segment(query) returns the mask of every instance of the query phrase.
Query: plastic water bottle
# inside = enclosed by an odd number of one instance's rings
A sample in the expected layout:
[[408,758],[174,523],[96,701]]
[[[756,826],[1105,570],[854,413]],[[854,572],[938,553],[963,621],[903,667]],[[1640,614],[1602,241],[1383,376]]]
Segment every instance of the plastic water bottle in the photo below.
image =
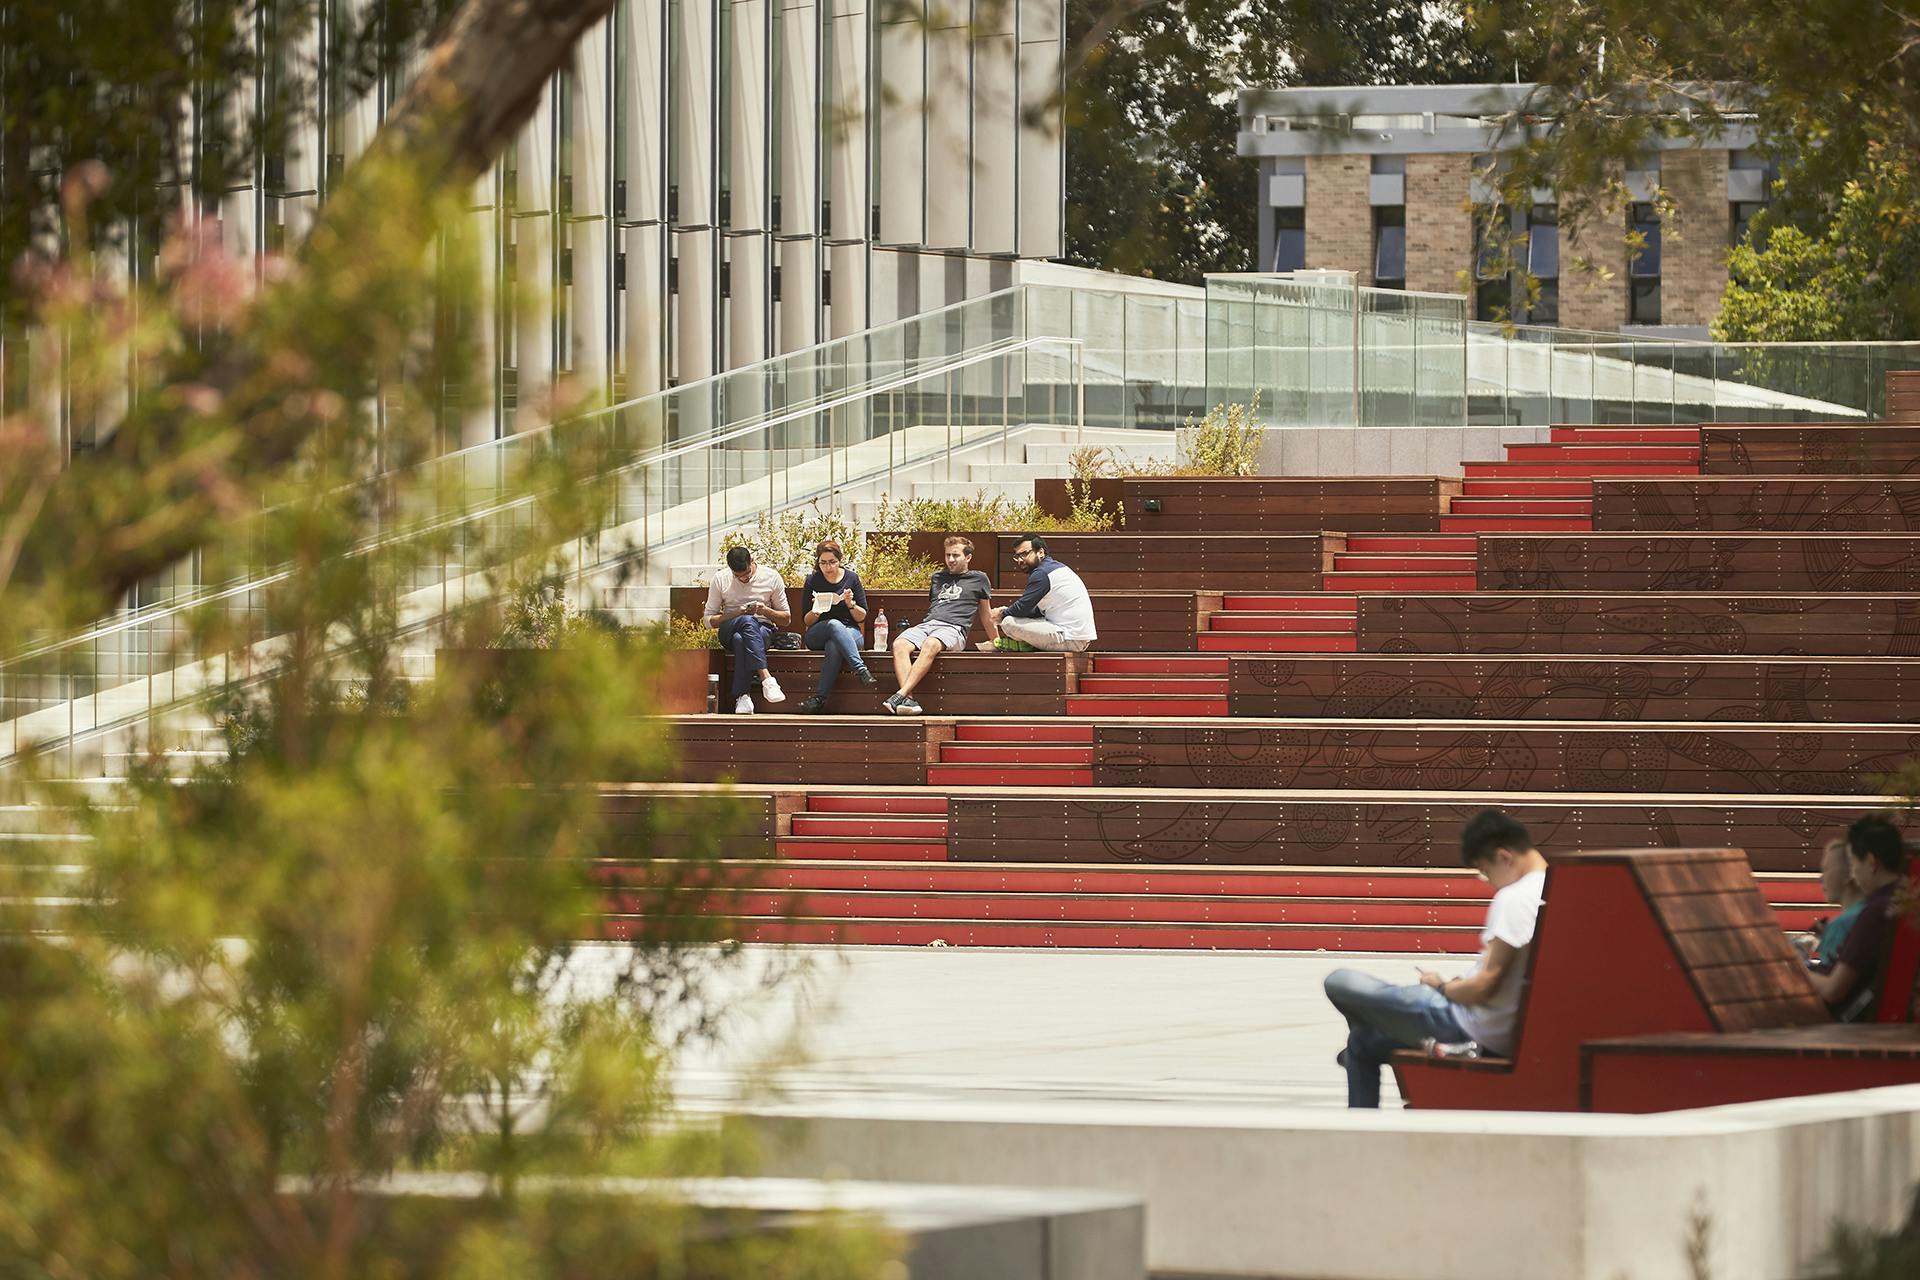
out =
[[717,714],[719,709],[719,678],[717,674],[710,673],[707,678],[706,705],[706,711],[710,714]]
[[873,651],[886,651],[888,646],[890,627],[884,609],[880,609],[873,626]]

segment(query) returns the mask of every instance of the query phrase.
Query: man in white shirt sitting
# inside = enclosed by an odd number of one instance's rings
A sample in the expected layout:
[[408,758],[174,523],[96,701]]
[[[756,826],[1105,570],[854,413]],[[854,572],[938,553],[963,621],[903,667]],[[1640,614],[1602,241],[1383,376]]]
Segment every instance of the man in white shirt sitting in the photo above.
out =
[[1013,604],[992,610],[1001,640],[990,640],[978,646],[982,649],[1022,647],[1045,651],[1084,652],[1097,637],[1090,596],[1081,578],[1073,570],[1051,557],[1042,536],[1023,535],[1013,550],[1014,561],[1028,576],[1023,594]]
[[705,625],[718,627],[720,647],[734,655],[732,687],[735,713],[752,714],[754,707],[751,692],[757,679],[763,697],[769,704],[784,701],[784,692],[767,667],[766,646],[776,632],[789,626],[791,616],[786,587],[781,575],[769,567],[757,565],[749,548],[736,546],[727,552],[727,573],[714,576],[703,616]]
[[1471,1041],[1494,1055],[1511,1055],[1522,994],[1526,949],[1532,942],[1544,891],[1547,865],[1524,826],[1499,810],[1485,810],[1471,818],[1462,831],[1462,860],[1495,889],[1481,937],[1482,950],[1471,974],[1447,979],[1422,970],[1418,984],[1394,985],[1358,971],[1341,968],[1328,976],[1323,986],[1329,999],[1348,1021],[1348,1042],[1339,1059],[1348,1074],[1348,1107],[1377,1108],[1380,1103],[1380,1070],[1395,1050],[1417,1048],[1430,1039],[1446,1045]]

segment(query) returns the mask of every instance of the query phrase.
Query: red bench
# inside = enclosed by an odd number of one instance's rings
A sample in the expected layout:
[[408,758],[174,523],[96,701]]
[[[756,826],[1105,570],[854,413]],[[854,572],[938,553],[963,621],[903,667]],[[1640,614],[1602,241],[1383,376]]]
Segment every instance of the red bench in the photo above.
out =
[[[1920,1029],[1835,1025],[1807,979],[1803,964],[1768,909],[1740,850],[1658,850],[1564,855],[1554,859],[1525,978],[1526,985],[1513,1058],[1448,1059],[1396,1053],[1392,1065],[1409,1106],[1448,1109],[1653,1111],[1920,1080]],[[1904,1017],[1912,984],[1910,949],[1920,955],[1920,941],[1905,928],[1889,960],[1887,1012]]]

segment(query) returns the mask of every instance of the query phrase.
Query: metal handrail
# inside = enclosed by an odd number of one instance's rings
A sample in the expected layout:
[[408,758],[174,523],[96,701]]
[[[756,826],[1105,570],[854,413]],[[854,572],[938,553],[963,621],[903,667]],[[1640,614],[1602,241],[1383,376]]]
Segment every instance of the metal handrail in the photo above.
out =
[[[619,464],[603,474],[616,476],[695,453],[806,417],[825,412],[1039,346],[1051,345],[1069,348],[1075,355],[1076,419],[1084,423],[1084,340],[1064,337],[1037,337],[997,343],[959,359],[853,391],[732,428],[723,434],[679,444]],[[195,608],[279,582],[291,576],[291,570],[280,570],[242,583],[166,604],[157,610],[120,618],[80,634],[63,637],[0,659],[0,671],[71,646],[106,638],[133,628],[150,625]],[[348,555],[370,554],[391,545],[474,520],[499,515],[533,502],[537,495],[523,494],[502,502],[376,535],[349,549]]]

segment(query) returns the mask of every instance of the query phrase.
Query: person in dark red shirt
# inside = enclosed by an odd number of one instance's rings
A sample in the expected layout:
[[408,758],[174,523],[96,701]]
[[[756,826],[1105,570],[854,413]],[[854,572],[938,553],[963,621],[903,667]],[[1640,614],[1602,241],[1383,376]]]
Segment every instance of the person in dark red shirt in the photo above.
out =
[[1884,815],[1868,815],[1852,823],[1846,837],[1853,880],[1865,896],[1859,916],[1839,949],[1830,972],[1809,974],[1816,990],[1840,1021],[1870,1020],[1876,1013],[1879,993],[1875,989],[1897,922],[1894,913],[1894,896],[1905,871],[1905,850],[1899,829]]

